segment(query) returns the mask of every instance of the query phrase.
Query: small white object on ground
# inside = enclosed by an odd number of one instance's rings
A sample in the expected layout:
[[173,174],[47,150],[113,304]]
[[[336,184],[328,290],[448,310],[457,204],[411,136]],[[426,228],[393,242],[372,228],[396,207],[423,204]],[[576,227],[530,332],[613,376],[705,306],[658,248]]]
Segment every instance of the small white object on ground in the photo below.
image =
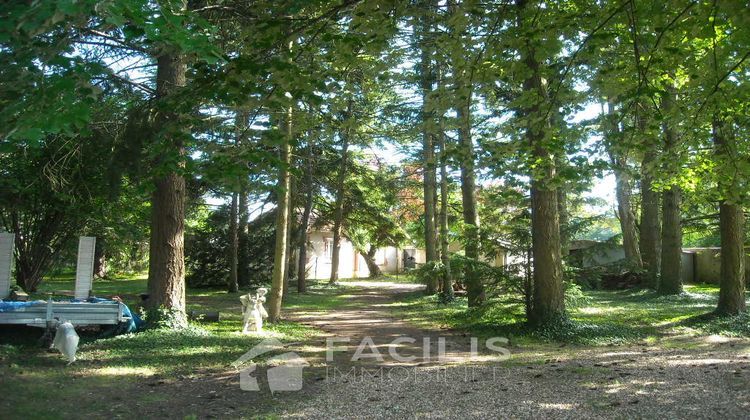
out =
[[55,336],[53,341],[52,348],[58,349],[68,360],[69,364],[74,362],[76,359],[76,354],[79,341],[79,337],[76,332],[74,326],[69,322],[65,322],[58,325]]
[[268,318],[268,314],[263,305],[266,300],[265,296],[267,293],[267,288],[259,288],[256,292],[256,294],[249,293],[240,297],[240,301],[242,302],[243,324],[243,329],[242,333],[246,334],[250,332],[262,332],[263,319]]

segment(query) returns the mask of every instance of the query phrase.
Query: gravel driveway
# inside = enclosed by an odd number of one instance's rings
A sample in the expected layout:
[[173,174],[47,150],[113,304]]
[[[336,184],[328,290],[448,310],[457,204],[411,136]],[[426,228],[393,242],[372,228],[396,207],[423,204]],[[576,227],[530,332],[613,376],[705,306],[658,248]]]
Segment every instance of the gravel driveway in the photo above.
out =
[[[480,356],[471,359],[470,338],[460,334],[446,335],[445,331],[424,331],[393,318],[382,305],[413,289],[411,285],[363,282],[357,292],[351,292],[351,305],[331,313],[293,312],[291,318],[322,328],[331,336],[352,338],[331,363],[319,360],[307,371],[305,389],[285,405],[280,416],[293,418],[635,418],[750,418],[750,342],[717,337],[691,338],[671,348],[661,348],[657,345],[595,347],[551,346],[535,348],[510,348],[510,358]],[[388,343],[398,336],[414,337],[416,342],[399,344],[399,353],[417,357],[409,362],[400,362],[388,357]],[[383,361],[366,358],[352,362],[351,357],[362,337],[373,337],[373,346],[366,347],[367,353],[379,352],[385,356]],[[448,357],[446,361],[434,361],[434,352],[439,336],[445,337]],[[432,359],[421,357],[425,337],[431,339]],[[278,393],[269,397],[280,402],[289,394]]]

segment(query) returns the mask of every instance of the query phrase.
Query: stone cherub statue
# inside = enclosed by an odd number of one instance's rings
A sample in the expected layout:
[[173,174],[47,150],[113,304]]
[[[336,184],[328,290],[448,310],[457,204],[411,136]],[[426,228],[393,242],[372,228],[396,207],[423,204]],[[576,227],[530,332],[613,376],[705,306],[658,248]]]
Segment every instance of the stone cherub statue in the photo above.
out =
[[263,319],[268,318],[268,314],[263,305],[266,300],[265,296],[267,293],[267,288],[258,288],[255,295],[249,293],[240,297],[240,301],[242,302],[243,324],[243,329],[242,333],[246,334],[250,332],[262,332]]

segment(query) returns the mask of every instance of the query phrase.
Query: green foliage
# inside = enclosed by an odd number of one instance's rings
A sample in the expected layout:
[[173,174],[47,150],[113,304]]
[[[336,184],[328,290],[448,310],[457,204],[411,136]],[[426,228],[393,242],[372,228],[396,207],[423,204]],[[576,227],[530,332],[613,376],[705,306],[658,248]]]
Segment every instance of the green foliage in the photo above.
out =
[[633,281],[637,281],[639,283],[631,286],[641,286],[640,282],[646,271],[629,261],[622,259],[611,263],[587,266],[580,264],[580,260],[577,265],[567,264],[564,267],[565,271],[564,275],[568,283],[574,284],[586,290],[592,290],[601,289],[604,278],[621,278],[625,276],[632,276]]
[[185,329],[188,327],[186,323],[185,314],[177,309],[161,306],[161,307],[149,309],[145,314],[145,318],[144,320],[149,329],[164,330],[180,330]]
[[115,269],[137,268],[137,258],[147,229],[148,207],[144,202],[146,195],[139,187],[137,178],[124,177],[111,151],[122,148],[127,139],[123,136],[125,105],[116,97],[97,99],[90,121],[80,133],[68,135],[47,135],[34,143],[10,142],[4,153],[0,153],[0,218],[3,229],[17,234],[16,275],[19,284],[27,290],[34,290],[45,273],[53,266],[60,263],[66,252],[76,247],[75,237],[79,235],[98,236],[102,244],[109,240],[108,254],[113,257],[110,265]]
[[[185,241],[186,281],[190,287],[215,287],[227,285],[229,272],[228,268],[229,236],[229,209],[227,205],[223,205],[218,208],[197,214],[197,219],[188,224]],[[248,247],[246,251],[249,255],[247,271],[249,278],[248,284],[254,288],[270,282],[272,266],[273,246],[275,235],[274,223],[276,211],[271,211],[263,214],[249,224],[248,233]]]
[[486,285],[488,294],[493,294],[497,295],[509,293],[518,293],[522,288],[520,285],[520,278],[511,270],[506,267],[496,267],[484,261],[472,259],[460,254],[452,254],[450,260],[451,271],[455,271],[455,281],[458,283],[463,283],[463,275],[466,271],[466,267],[470,265],[472,271],[482,283]]
[[[345,185],[343,225],[345,235],[351,241],[358,252],[365,253],[372,247],[379,248],[389,246],[399,246],[405,242],[407,236],[402,227],[402,223],[393,211],[399,203],[399,196],[403,184],[398,175],[398,167],[378,161],[376,156],[362,153],[350,153]],[[341,169],[339,156],[324,156],[318,165],[330,166],[331,171],[324,175],[326,189],[333,192]],[[320,211],[316,219],[316,225],[333,224],[334,208],[333,204],[323,192],[318,198]]]
[[[358,249],[422,241],[423,219],[420,157],[401,168],[381,162],[395,143],[405,155],[415,156],[423,128],[445,133],[450,194],[448,206],[451,244],[467,237],[454,170],[460,162],[474,164],[479,184],[480,248],[485,257],[507,249],[524,262],[503,272],[474,261],[455,260],[454,274],[471,263],[489,286],[528,305],[531,283],[529,183],[564,190],[570,219],[561,232],[572,238],[603,240],[615,237],[618,221],[582,197],[594,179],[615,168],[630,176],[635,190],[645,174],[652,175],[657,191],[677,184],[685,190],[685,245],[717,245],[716,202],[747,203],[750,168],[748,57],[750,34],[745,4],[738,2],[613,2],[573,1],[509,3],[500,8],[476,2],[423,3],[382,1],[354,2],[224,2],[63,0],[7,3],[0,14],[0,204],[3,228],[20,234],[17,271],[28,290],[74,245],[72,238],[82,232],[104,238],[116,269],[143,269],[152,177],[174,170],[188,179],[191,201],[247,189],[274,202],[273,181],[279,168],[280,110],[291,109],[295,161],[290,170],[301,184],[314,191],[318,224],[332,221],[331,200],[344,176],[345,232]],[[223,285],[227,270],[227,218],[223,209],[189,228],[187,240],[188,279],[192,285]],[[186,87],[166,95],[155,91],[155,63],[166,54],[182,56],[188,65]],[[259,222],[258,236],[251,240],[256,282],[266,282],[272,225]],[[455,143],[459,120],[449,109],[468,101],[476,162],[461,155]],[[594,268],[569,272],[582,287],[597,287],[596,277],[613,270]],[[605,102],[613,104],[609,117],[579,120],[582,108]],[[440,275],[442,268],[436,263],[416,273],[422,280]],[[351,145],[347,174],[338,148],[345,137]],[[665,153],[664,130],[676,130],[679,141]],[[422,74],[433,81],[422,104],[419,81]],[[428,74],[420,63],[422,52],[436,74]],[[646,150],[658,155],[644,163]],[[302,176],[301,166],[316,166]],[[674,92],[674,107],[665,107]]]
[[229,219],[227,206],[223,206],[216,210],[197,215],[200,219],[188,224],[185,240],[186,283],[191,287],[212,287],[226,285],[228,280],[228,229]]
[[714,334],[732,337],[750,337],[750,313],[745,313],[732,316],[717,316],[713,314],[709,314],[695,317],[682,322],[682,325],[697,329],[706,334]]
[[568,319],[564,319],[557,322],[549,323],[531,331],[531,336],[547,341],[571,343],[594,344],[617,344],[624,343],[638,339],[640,336],[637,331],[627,326],[615,323],[589,323],[573,321]]
[[578,308],[591,303],[591,298],[587,296],[582,287],[574,282],[566,281],[565,284],[565,304],[566,308]]
[[654,292],[645,290],[605,291],[586,291],[567,283],[566,288],[566,304],[568,308],[568,318],[537,328],[531,328],[526,324],[524,306],[515,295],[497,295],[480,308],[466,308],[466,297],[458,297],[455,302],[440,306],[437,296],[426,296],[416,293],[401,301],[390,305],[395,312],[409,321],[426,328],[449,328],[467,332],[481,337],[500,336],[510,337],[515,344],[530,344],[542,342],[558,342],[597,345],[625,344],[653,340],[668,340],[676,334],[691,335],[717,334],[748,337],[746,316],[732,317],[716,317],[708,314],[713,311],[718,295],[718,287],[709,285],[685,286],[689,292],[680,296],[660,297]]
[[[438,279],[445,275],[445,266],[439,261],[430,261],[410,271],[410,274],[417,283],[424,284],[428,284],[438,277]],[[452,269],[454,269],[452,265]]]

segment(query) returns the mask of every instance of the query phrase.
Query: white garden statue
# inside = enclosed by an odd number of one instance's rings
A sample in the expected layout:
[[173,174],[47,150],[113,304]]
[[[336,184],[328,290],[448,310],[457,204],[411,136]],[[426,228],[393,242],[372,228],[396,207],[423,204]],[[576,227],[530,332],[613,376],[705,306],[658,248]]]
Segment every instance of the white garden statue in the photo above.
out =
[[243,324],[243,334],[247,334],[251,332],[262,332],[263,319],[268,318],[268,314],[263,305],[266,300],[265,296],[267,293],[267,288],[258,288],[255,295],[249,293],[240,297],[240,301],[242,302]]
[[55,348],[61,352],[69,362],[68,364],[73,363],[76,359],[76,354],[79,341],[79,337],[76,332],[74,327],[69,321],[58,324],[51,348]]

